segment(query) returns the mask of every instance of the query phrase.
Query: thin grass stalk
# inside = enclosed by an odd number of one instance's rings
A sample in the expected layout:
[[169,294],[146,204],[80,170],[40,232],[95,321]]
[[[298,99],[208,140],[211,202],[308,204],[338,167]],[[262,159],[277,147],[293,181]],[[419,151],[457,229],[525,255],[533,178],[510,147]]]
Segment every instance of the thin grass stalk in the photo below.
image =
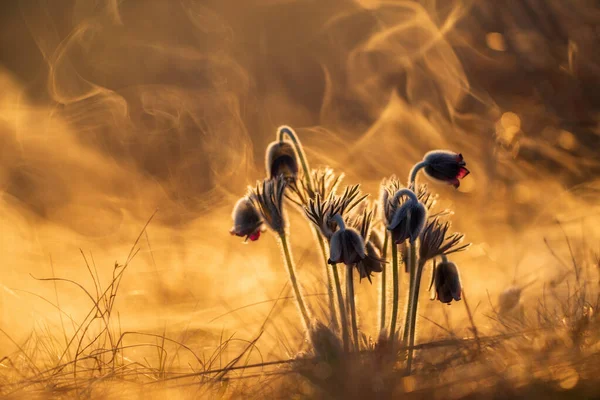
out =
[[390,326],[390,338],[393,342],[396,336],[396,329],[398,309],[399,297],[399,276],[398,253],[397,244],[392,242],[392,271],[393,289],[392,310]]
[[347,297],[349,305],[352,322],[352,328],[354,347],[354,349],[357,353],[359,350],[359,342],[357,322],[357,316],[355,304],[354,282],[353,279],[353,266],[347,266],[346,270],[347,272],[346,280],[347,288]]
[[410,375],[412,371],[412,364],[414,352],[414,347],[416,332],[416,324],[420,286],[422,274],[425,265],[425,261],[419,260],[419,263],[416,269],[412,295],[409,301],[411,305],[410,310],[408,347],[407,366],[407,375]]
[[300,311],[305,327],[308,330],[310,326],[310,319],[309,314],[300,290],[297,280],[295,272],[294,264],[292,260],[291,253],[288,242],[287,235],[282,233],[279,237],[280,238],[279,242],[282,248],[284,255],[284,259],[288,272],[289,276],[296,299],[298,307]]
[[348,323],[345,305],[344,304],[344,300],[342,292],[339,274],[337,264],[331,264],[332,269],[335,283],[336,291],[340,313],[341,323],[342,337],[344,349],[345,353],[349,351],[349,334]]
[[[387,264],[384,263],[382,266],[381,285],[381,294],[380,298],[381,300],[380,308],[380,332],[383,332],[385,329],[386,320],[387,300]],[[384,234],[384,240],[382,252],[382,258],[387,261],[387,250],[389,237],[387,229]]]
[[415,243],[409,243],[409,258],[408,262],[409,280],[409,292],[405,316],[405,320],[403,332],[402,343],[406,346],[408,342],[408,338],[410,333],[410,316],[412,313],[412,309],[414,305],[411,300],[413,298],[413,294],[415,286],[416,253],[417,251]]
[[473,333],[477,346],[479,352],[481,352],[481,344],[477,327],[476,327],[472,313],[466,297],[464,289],[461,290],[462,297],[468,317],[471,325],[471,329]]

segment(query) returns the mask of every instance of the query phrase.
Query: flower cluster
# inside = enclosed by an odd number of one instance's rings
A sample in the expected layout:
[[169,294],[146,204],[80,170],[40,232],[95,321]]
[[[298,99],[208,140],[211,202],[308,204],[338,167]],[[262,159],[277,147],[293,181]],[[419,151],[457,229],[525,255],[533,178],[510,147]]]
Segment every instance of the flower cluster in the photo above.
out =
[[[293,129],[285,126],[278,128],[276,140],[268,145],[265,158],[266,178],[249,188],[248,193],[236,203],[232,214],[233,224],[231,234],[255,242],[267,228],[275,234],[283,249],[284,263],[287,267],[299,310],[314,346],[314,352],[320,353],[323,332],[333,326],[332,335],[341,334],[344,351],[360,350],[358,321],[354,296],[354,271],[358,272],[359,279],[366,278],[372,283],[373,273],[381,273],[381,339],[392,344],[398,335],[399,274],[406,271],[410,274],[408,287],[409,299],[404,319],[402,343],[412,349],[415,339],[417,310],[422,272],[429,262],[433,261],[432,278],[433,298],[447,304],[461,300],[462,288],[458,268],[455,263],[448,260],[448,255],[467,249],[468,245],[462,243],[464,235],[460,233],[450,233],[450,222],[446,219],[451,213],[446,210],[434,212],[437,196],[431,193],[425,184],[418,185],[416,179],[420,169],[432,180],[446,183],[458,188],[461,180],[469,174],[462,154],[439,150],[429,152],[412,168],[406,186],[395,175],[382,180],[379,202],[368,201],[368,195],[361,192],[360,185],[351,185],[340,189],[344,174],[336,175],[331,168],[310,169],[300,141]],[[314,230],[317,246],[321,251],[329,301],[328,322],[313,321],[314,317],[306,303],[296,276],[288,238],[289,228],[284,208],[287,202],[299,209]],[[345,292],[342,287],[338,266],[346,267]],[[387,301],[387,288],[390,277],[393,294],[391,304]],[[398,249],[407,254],[404,258],[406,265],[401,270]],[[410,373],[413,350],[408,350],[407,367]],[[388,262],[388,249],[391,249],[391,262]]]

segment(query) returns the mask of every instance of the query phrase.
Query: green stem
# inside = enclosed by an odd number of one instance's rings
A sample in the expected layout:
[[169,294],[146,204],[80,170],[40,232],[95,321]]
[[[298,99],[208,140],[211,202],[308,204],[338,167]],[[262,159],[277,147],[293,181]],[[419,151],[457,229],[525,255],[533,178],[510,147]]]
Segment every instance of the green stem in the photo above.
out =
[[341,292],[341,287],[337,264],[332,264],[332,267],[335,284],[338,302],[340,313],[342,333],[343,343],[345,352],[349,352],[349,339],[348,324],[342,291]]
[[357,317],[355,303],[354,285],[353,276],[353,266],[347,266],[346,270],[347,270],[346,282],[347,286],[347,296],[350,309],[351,316],[352,322],[352,329],[354,345],[354,349],[357,353],[359,350],[359,343],[357,321]]
[[408,262],[409,280],[409,292],[407,304],[406,308],[405,319],[402,342],[406,347],[410,331],[410,316],[412,312],[413,303],[411,301],[413,295],[415,284],[415,278],[416,256],[416,245],[413,243],[409,243],[409,258]]
[[408,345],[407,370],[407,374],[410,375],[412,371],[412,363],[413,359],[417,317],[418,304],[420,284],[423,270],[426,262],[419,261],[416,271],[414,284],[414,288],[410,302],[412,304],[411,308],[410,323],[410,331]]
[[[383,332],[385,329],[386,321],[387,299],[387,276],[386,278],[387,270],[387,264],[384,263],[382,267],[381,284],[380,324],[380,332]],[[382,252],[382,258],[387,260],[387,251],[389,236],[387,229],[384,234],[384,240]]]
[[330,311],[330,317],[333,329],[337,329],[339,326],[338,321],[338,317],[336,311],[335,305],[333,284],[331,275],[330,271],[330,267],[328,263],[328,257],[325,244],[324,239],[318,230],[313,226],[312,227],[313,231],[315,232],[322,256],[323,256],[326,277],[327,285],[328,300]]
[[295,273],[294,264],[292,260],[290,249],[288,244],[288,240],[286,234],[279,235],[280,241],[281,246],[283,250],[285,261],[286,266],[288,271],[290,280],[293,288],[297,303],[301,313],[305,327],[308,330],[310,327],[310,319],[308,311],[301,294]]
[[287,135],[293,143],[302,166],[305,177],[304,176],[308,189],[313,193],[314,188],[311,176],[310,171],[306,157],[304,153],[302,145],[294,130],[290,127],[286,126],[282,126],[278,128],[277,134],[279,142],[283,142],[283,138]]
[[390,329],[390,340],[394,341],[396,336],[396,328],[399,300],[399,276],[398,253],[397,244],[392,241],[392,268],[393,290],[392,309]]

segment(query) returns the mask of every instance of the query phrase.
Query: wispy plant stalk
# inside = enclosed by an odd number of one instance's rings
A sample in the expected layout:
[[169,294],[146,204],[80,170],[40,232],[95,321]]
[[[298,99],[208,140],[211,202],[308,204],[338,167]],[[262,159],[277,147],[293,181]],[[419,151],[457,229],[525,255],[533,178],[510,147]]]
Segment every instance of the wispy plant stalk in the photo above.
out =
[[415,285],[416,255],[417,251],[416,247],[416,243],[409,243],[409,257],[408,261],[409,281],[409,292],[408,299],[406,307],[405,319],[403,333],[402,341],[405,346],[407,344],[410,331],[410,315],[412,314],[412,310],[415,304],[412,302]]
[[359,350],[359,342],[357,320],[357,316],[355,304],[355,296],[354,289],[353,272],[354,266],[346,266],[347,276],[346,274],[347,296],[348,302],[350,309],[350,313],[352,321],[352,329],[353,337],[354,349],[357,353]]
[[[313,183],[308,162],[304,153],[303,147],[296,133],[291,127],[285,126],[282,126],[278,128],[277,138],[281,143],[286,135],[292,141],[298,157],[302,166],[305,183],[307,188],[312,192],[314,192],[314,183]],[[334,327],[337,327],[338,323],[333,291],[333,283],[329,272],[328,257],[323,237],[320,232],[313,227],[316,237],[324,262],[325,273],[327,285],[328,300],[330,311],[330,318]],[[342,311],[340,308],[340,314]]]
[[[382,266],[381,287],[381,291],[380,318],[380,330],[382,333],[385,329],[386,323],[387,297],[387,264],[383,263]],[[384,235],[384,240],[382,252],[382,257],[385,261],[387,258],[387,252],[389,235],[386,229]]]
[[349,352],[349,333],[347,317],[341,286],[339,274],[337,264],[332,264],[331,266],[332,268],[335,284],[341,320],[342,339],[343,341],[344,351]]
[[392,241],[391,245],[392,255],[392,273],[393,287],[392,310],[390,326],[390,339],[393,341],[395,338],[399,300],[399,276],[398,253],[397,244]]
[[279,237],[279,242],[282,248],[284,256],[284,261],[286,265],[296,300],[306,329],[310,329],[310,317],[306,306],[299,287],[295,272],[294,264],[292,258],[287,236],[286,234],[280,234]]
[[410,307],[409,324],[408,350],[407,363],[407,374],[410,375],[412,370],[412,364],[414,352],[414,348],[416,329],[416,320],[418,307],[418,303],[421,279],[425,264],[426,263],[420,260],[416,268],[412,294],[409,300]]

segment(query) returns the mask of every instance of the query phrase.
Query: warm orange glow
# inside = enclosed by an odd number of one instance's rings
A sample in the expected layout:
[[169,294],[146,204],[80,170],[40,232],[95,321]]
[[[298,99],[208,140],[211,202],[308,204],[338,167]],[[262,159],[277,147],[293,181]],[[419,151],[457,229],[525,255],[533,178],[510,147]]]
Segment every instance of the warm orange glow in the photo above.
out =
[[[247,363],[288,359],[306,347],[277,243],[270,233],[251,243],[230,235],[232,206],[264,174],[264,150],[281,124],[295,127],[313,168],[329,166],[377,200],[380,180],[393,174],[405,181],[412,166],[433,148],[462,153],[470,171],[457,191],[444,183],[430,186],[440,197],[440,209],[452,208],[453,229],[465,233],[472,249],[454,256],[482,335],[495,334],[490,308],[503,290],[514,284],[534,282],[523,291],[522,303],[530,302],[533,321],[537,300],[552,283],[574,279],[565,235],[569,236],[590,282],[596,282],[597,271],[589,259],[597,251],[600,232],[598,110],[597,11],[583,1],[571,6],[558,2],[532,19],[519,2],[504,7],[493,1],[414,1],[340,0],[316,2],[285,0],[164,1],[160,0],[49,1],[23,0],[2,5],[0,32],[0,286],[0,358],[14,354],[23,343],[32,354],[31,334],[38,338],[37,364],[50,367],[95,303],[76,284],[38,280],[57,276],[77,282],[91,293],[102,292],[113,278],[115,263],[125,264],[131,247],[152,214],[158,211],[135,247],[139,251],[123,275],[110,326],[117,332],[133,331],[174,338],[209,358],[219,344],[233,335],[235,339],[212,367],[228,364],[264,330]],[[303,215],[288,203],[292,246],[298,275],[311,307],[319,310],[325,292],[318,249]],[[437,340],[447,334],[438,325],[452,325],[460,337],[472,336],[463,304],[446,309],[423,293],[420,313],[436,324],[421,319],[419,336]],[[377,338],[378,274],[370,286],[366,279],[356,286],[359,316],[367,338]],[[566,391],[586,378],[568,364],[544,375]],[[174,346],[168,350],[180,357],[169,366],[183,372],[201,368],[192,354]],[[155,347],[123,352],[132,363],[161,363]],[[525,384],[532,376],[521,364],[510,368],[511,379]],[[405,392],[417,391],[424,383],[409,376],[403,382]],[[155,337],[129,336],[125,344],[156,343]],[[99,318],[86,334],[93,337],[105,328]],[[428,268],[421,289],[425,293],[430,273]],[[96,369],[89,359],[80,368]],[[418,183],[429,182],[422,173]]]

